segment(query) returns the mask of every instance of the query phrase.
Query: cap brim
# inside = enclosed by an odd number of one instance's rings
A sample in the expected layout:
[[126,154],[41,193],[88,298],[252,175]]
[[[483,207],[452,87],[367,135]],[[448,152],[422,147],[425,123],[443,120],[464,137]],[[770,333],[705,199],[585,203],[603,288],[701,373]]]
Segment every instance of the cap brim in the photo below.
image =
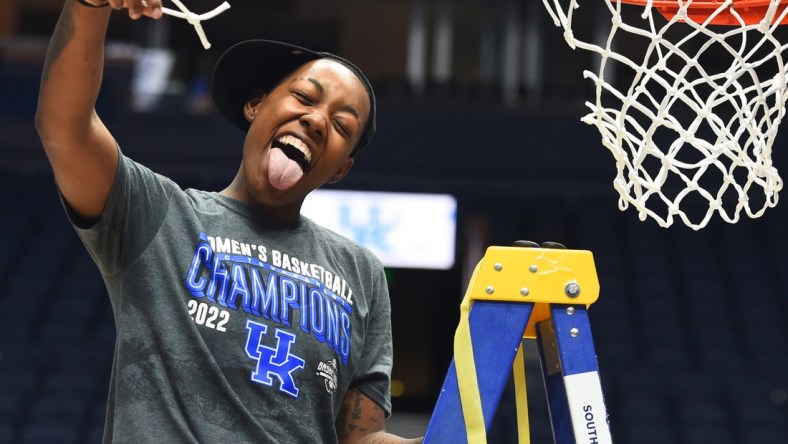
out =
[[211,79],[210,90],[216,108],[228,121],[243,131],[248,131],[250,124],[243,114],[243,108],[247,101],[258,91],[270,91],[285,77],[307,62],[321,58],[322,54],[300,47],[280,42],[267,40],[248,40],[237,44],[228,49],[217,61]]

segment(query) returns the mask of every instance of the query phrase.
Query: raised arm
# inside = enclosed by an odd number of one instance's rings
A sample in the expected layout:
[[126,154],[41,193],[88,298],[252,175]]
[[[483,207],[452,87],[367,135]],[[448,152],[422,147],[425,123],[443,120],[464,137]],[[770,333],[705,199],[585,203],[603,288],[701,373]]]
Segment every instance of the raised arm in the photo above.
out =
[[[101,214],[114,179],[118,162],[118,154],[114,139],[97,115],[94,108],[103,76],[105,37],[111,11],[110,7],[94,8],[79,3],[75,0],[67,0],[50,42],[42,75],[36,117],[36,127],[62,194],[74,211],[86,218],[95,218]],[[144,14],[154,18],[160,17],[161,0],[148,0],[147,6],[140,0],[109,0],[112,8],[128,8],[129,14],[134,20]],[[98,5],[105,0],[84,0]]]

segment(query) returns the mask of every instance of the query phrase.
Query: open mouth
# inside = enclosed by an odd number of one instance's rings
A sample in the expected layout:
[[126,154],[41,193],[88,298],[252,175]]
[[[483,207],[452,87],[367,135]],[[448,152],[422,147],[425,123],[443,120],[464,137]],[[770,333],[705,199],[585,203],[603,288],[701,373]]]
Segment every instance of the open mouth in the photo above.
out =
[[296,162],[305,172],[308,170],[311,160],[311,153],[305,143],[293,136],[286,135],[275,139],[272,143],[272,147],[281,149],[284,154],[290,159]]

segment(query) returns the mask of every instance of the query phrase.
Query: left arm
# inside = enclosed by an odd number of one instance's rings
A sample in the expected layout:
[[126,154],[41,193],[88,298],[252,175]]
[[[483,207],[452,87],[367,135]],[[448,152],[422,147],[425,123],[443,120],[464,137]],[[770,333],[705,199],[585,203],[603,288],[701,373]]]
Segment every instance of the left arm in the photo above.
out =
[[378,404],[357,389],[351,388],[345,396],[336,421],[336,429],[340,444],[422,444],[422,438],[406,439],[385,432],[385,412]]

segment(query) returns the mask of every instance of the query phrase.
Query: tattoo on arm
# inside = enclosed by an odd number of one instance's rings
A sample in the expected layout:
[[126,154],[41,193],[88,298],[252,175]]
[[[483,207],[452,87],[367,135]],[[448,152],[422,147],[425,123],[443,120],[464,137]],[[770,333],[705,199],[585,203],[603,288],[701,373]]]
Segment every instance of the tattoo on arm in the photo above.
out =
[[358,420],[362,418],[361,411],[361,394],[359,390],[354,390],[354,398],[353,403],[354,401],[354,407],[352,413],[352,417],[354,420]]
[[73,18],[69,4],[65,3],[63,12],[60,17],[54,31],[48,48],[41,81],[42,85],[46,83],[48,79],[50,68],[52,63],[57,60],[62,53],[66,45],[74,35],[74,25]]
[[336,425],[337,435],[340,440],[354,436],[365,435],[384,430],[384,423],[378,418],[384,414],[380,406],[366,397],[362,392],[356,389],[352,389],[348,394],[339,411],[337,418]]

